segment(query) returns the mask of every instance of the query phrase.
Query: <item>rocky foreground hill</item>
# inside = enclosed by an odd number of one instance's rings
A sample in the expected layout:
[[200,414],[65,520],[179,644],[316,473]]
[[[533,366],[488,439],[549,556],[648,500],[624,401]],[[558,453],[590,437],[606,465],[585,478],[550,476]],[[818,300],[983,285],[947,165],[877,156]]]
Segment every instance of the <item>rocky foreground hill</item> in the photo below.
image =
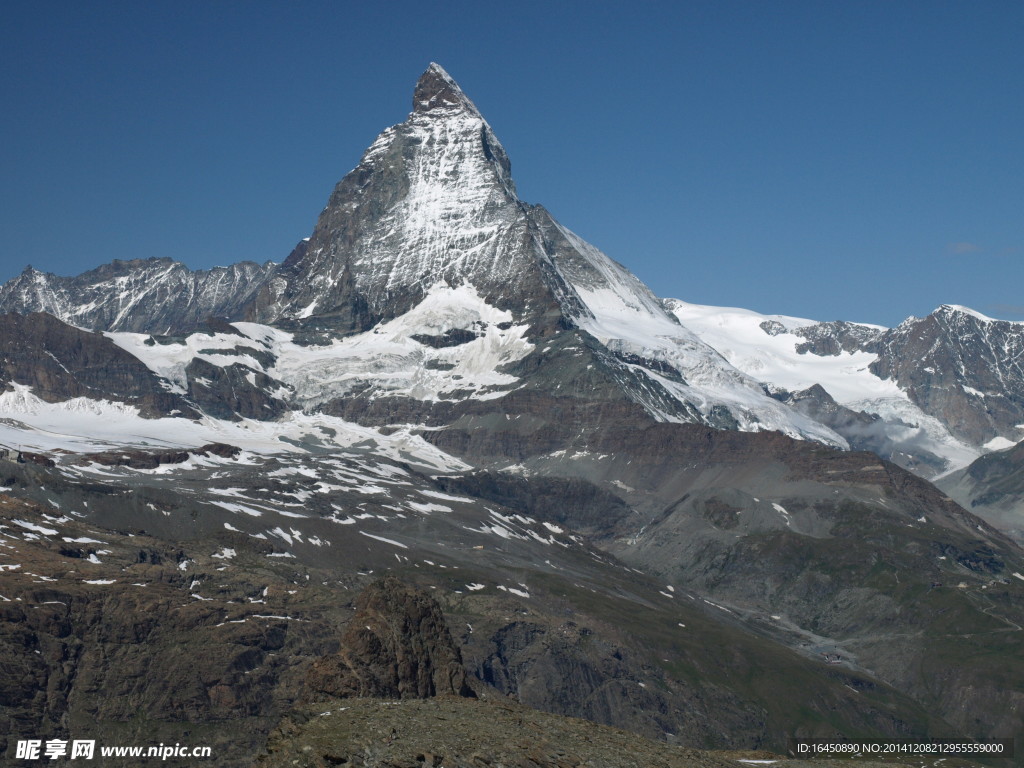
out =
[[[256,763],[261,768],[292,766],[323,768],[339,765],[384,768],[421,768],[425,766],[467,768],[725,768],[746,764],[777,764],[786,758],[764,750],[699,750],[642,738],[633,733],[527,708],[477,680],[474,690],[468,687],[458,650],[445,625],[439,605],[428,595],[389,576],[368,586],[357,601],[357,609],[337,651],[315,662],[307,676],[303,703],[291,711],[269,739],[266,752]],[[834,761],[817,760],[818,768],[837,765]],[[795,768],[808,763],[785,760]]]

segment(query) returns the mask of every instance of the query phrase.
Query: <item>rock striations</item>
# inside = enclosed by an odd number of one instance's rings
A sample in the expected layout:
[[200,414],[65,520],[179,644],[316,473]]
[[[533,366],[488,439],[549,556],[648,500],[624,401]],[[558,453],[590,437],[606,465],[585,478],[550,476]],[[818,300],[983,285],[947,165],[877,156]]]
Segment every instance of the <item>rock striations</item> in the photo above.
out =
[[0,287],[0,312],[46,312],[71,325],[97,330],[146,332],[164,334],[188,332],[200,327],[208,316],[237,317],[253,291],[261,285],[274,265],[242,262],[225,267],[194,271],[166,257],[112,262],[74,277],[62,277],[28,267],[17,277]]
[[358,166],[337,185],[308,242],[294,252],[262,290],[249,315],[259,321],[301,321],[315,316],[317,324],[334,323],[344,331],[365,330],[377,322],[399,316],[418,304],[434,285],[471,283],[490,304],[533,314],[537,319],[559,312],[558,295],[570,298],[537,228],[536,216],[516,195],[505,150],[471,101],[441,67],[433,63],[419,80],[413,98],[413,111],[406,122],[383,131],[366,152]]
[[878,359],[872,366],[872,371],[881,378],[894,380],[923,411],[947,424],[952,433],[972,444],[982,444],[996,438],[1015,442],[1020,439],[1024,417],[1024,323],[994,320],[964,307],[944,305],[925,318],[911,318],[881,337],[877,344]]
[[357,612],[343,634],[338,652],[314,662],[306,681],[308,697],[369,697],[393,699],[420,699],[443,695],[472,696],[458,647],[454,644],[439,605],[428,593],[409,586],[394,577],[386,577],[366,587],[356,602]]

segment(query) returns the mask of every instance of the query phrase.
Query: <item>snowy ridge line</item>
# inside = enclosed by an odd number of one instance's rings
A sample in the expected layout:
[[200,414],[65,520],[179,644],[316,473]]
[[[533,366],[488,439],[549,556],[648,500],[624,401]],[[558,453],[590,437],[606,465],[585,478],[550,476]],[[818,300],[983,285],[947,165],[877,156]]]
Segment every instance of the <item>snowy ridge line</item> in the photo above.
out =
[[74,277],[62,277],[28,267],[19,275],[0,287],[0,312],[45,312],[81,330],[169,332],[168,322],[185,314],[190,324],[199,324],[205,317],[229,314],[228,310],[256,291],[276,266],[272,261],[261,264],[244,261],[224,267],[218,266],[205,270],[194,270],[167,257],[114,262]]
[[[876,353],[857,351],[825,356],[798,352],[797,346],[807,341],[805,337],[795,334],[796,330],[817,325],[816,321],[777,315],[764,315],[745,309],[691,304],[674,299],[665,301],[679,322],[713,348],[734,367],[761,384],[798,393],[818,384],[838,403],[852,410],[876,415],[887,423],[884,428],[894,441],[924,447],[947,462],[947,471],[967,465],[981,454],[980,450],[954,437],[943,423],[921,410],[895,381],[880,378],[870,371],[870,366],[878,357]],[[768,333],[763,326],[776,322],[786,330]],[[865,324],[851,324],[876,332],[885,331],[884,327]]]
[[[727,407],[744,431],[776,430],[796,438],[814,440],[842,448],[848,448],[848,442],[832,430],[768,397],[758,381],[738,368],[670,313],[642,282],[623,267],[561,225],[555,224],[590,269],[578,268],[574,270],[560,264],[560,270],[588,312],[575,317],[576,326],[592,335],[614,354],[628,360],[636,358],[664,363],[681,374],[686,383],[672,381],[643,365],[630,366],[646,375],[681,403],[690,405],[708,418],[716,407]],[[656,419],[677,420],[649,403],[638,400]]]

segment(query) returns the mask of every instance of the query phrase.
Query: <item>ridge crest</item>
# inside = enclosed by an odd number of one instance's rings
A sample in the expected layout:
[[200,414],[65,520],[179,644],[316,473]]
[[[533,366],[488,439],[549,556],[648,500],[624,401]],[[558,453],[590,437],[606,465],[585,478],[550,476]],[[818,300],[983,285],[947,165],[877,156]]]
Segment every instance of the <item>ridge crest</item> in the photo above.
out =
[[413,113],[425,113],[442,109],[453,109],[471,112],[478,115],[479,111],[451,76],[438,63],[432,62],[418,80],[413,97]]

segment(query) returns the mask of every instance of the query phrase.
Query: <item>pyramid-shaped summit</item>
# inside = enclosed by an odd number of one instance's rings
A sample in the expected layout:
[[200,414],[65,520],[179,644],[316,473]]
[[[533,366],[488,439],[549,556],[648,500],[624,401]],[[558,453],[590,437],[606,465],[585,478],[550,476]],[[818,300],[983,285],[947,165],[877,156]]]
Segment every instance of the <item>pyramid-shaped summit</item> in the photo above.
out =
[[631,274],[557,224],[543,208],[523,203],[516,194],[508,156],[490,126],[455,81],[438,64],[431,64],[416,83],[412,112],[406,121],[383,131],[364,154],[360,163],[336,186],[310,238],[296,249],[256,301],[249,317],[266,322],[304,323],[310,321],[344,332],[364,331],[383,319],[398,316],[420,303],[434,285],[471,285],[489,304],[511,312],[530,325],[591,315],[577,288],[608,288],[626,302],[666,316],[656,298]]
[[438,64],[432,62],[417,83],[413,98],[413,112],[427,112],[437,109],[464,109],[479,113],[477,108],[447,72]]

